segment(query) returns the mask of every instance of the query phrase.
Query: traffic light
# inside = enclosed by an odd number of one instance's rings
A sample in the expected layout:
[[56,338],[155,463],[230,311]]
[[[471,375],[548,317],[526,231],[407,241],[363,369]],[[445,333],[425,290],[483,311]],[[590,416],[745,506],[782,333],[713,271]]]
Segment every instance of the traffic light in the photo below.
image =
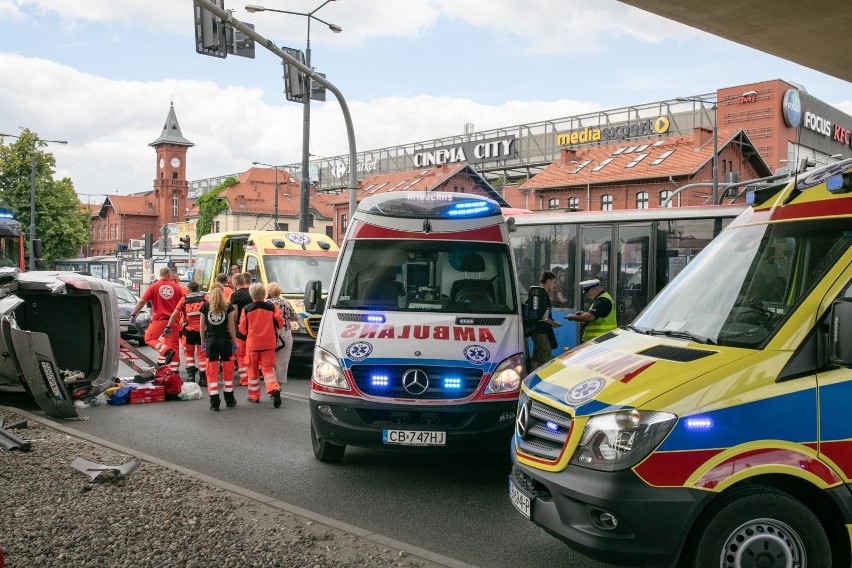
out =
[[179,239],[180,243],[180,248],[185,251],[188,252],[190,251],[191,245],[190,241],[190,237],[191,236],[187,235]]
[[152,257],[153,251],[153,235],[150,233],[145,233],[143,236],[143,240],[144,258],[149,259]]

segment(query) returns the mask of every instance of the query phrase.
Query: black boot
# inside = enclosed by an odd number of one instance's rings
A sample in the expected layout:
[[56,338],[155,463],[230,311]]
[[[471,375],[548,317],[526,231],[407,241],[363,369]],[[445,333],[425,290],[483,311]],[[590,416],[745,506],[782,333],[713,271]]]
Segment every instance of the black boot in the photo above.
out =
[[207,385],[206,372],[202,369],[199,373],[199,378],[198,385],[202,387],[206,387]]
[[237,403],[233,392],[224,391],[224,396],[226,407],[232,407],[236,406]]
[[281,393],[280,389],[275,389],[272,394],[274,407],[278,408],[280,407],[282,402],[281,399]]
[[195,377],[198,369],[196,367],[192,366],[188,366],[187,368],[186,366],[187,378],[187,382],[194,383],[195,381]]
[[[210,409],[214,411],[219,411],[220,403],[220,398],[218,394],[214,394],[209,396],[210,402]],[[226,394],[226,401],[227,399],[227,392]]]

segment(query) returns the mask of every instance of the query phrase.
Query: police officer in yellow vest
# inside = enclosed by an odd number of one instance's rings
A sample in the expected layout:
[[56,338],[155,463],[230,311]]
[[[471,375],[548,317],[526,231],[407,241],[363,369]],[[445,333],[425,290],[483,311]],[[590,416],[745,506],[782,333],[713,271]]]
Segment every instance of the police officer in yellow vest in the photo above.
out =
[[599,279],[581,281],[579,285],[584,295],[593,302],[588,311],[580,311],[563,317],[571,321],[585,322],[585,327],[582,336],[582,341],[585,342],[595,338],[617,327],[616,314],[612,297],[603,290]]

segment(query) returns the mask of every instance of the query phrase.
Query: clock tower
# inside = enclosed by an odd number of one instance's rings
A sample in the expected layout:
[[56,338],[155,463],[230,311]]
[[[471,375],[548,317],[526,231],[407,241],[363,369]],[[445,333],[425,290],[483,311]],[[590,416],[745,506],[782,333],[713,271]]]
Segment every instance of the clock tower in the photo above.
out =
[[149,144],[156,152],[156,174],[154,182],[154,201],[156,205],[158,216],[158,228],[169,223],[181,222],[186,220],[186,204],[188,189],[188,182],[186,178],[186,156],[188,148],[195,145],[183,137],[172,102],[161,134],[158,139]]

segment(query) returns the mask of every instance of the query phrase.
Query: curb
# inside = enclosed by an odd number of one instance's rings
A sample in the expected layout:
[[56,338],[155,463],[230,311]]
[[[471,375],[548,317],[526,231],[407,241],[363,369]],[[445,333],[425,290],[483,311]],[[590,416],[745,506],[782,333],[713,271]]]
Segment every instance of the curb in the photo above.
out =
[[265,505],[308,519],[312,521],[353,535],[383,546],[399,550],[410,556],[448,568],[477,568],[477,567],[391,538],[273,498],[238,486],[233,484],[114,443],[76,430],[21,409],[0,405],[0,410],[14,413],[67,434],[114,450],[125,454],[139,457],[144,461],[161,466],[211,484],[228,491],[253,500]]

